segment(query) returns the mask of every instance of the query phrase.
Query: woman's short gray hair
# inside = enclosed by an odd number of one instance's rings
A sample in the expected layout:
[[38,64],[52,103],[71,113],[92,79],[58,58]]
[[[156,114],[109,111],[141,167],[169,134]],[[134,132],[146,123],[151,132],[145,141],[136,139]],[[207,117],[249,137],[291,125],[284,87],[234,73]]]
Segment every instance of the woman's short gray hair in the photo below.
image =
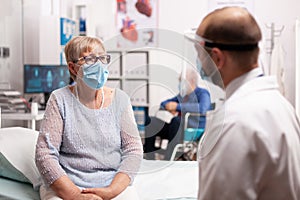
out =
[[73,38],[66,44],[64,52],[65,52],[66,62],[73,62],[75,61],[82,56],[82,53],[87,52],[89,52],[96,49],[100,47],[105,51],[103,44],[99,38],[86,36],[77,36]]

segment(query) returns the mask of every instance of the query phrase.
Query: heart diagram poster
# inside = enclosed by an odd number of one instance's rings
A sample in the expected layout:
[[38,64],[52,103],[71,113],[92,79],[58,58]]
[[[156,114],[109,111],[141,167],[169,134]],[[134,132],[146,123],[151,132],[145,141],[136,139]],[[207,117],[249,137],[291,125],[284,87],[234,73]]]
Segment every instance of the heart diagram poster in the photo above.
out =
[[158,12],[158,0],[117,0],[117,6],[116,23],[117,29],[120,34],[118,38],[117,45],[118,48],[128,48],[146,46],[156,46],[157,42],[157,34],[156,30],[158,26],[158,16],[157,18]]

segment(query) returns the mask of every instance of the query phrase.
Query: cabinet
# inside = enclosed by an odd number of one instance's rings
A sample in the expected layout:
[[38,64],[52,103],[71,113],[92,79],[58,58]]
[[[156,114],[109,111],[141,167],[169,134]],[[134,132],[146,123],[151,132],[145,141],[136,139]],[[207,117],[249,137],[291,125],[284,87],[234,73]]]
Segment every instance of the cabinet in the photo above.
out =
[[146,116],[148,115],[149,95],[149,51],[107,51],[112,56],[110,65],[108,66],[109,72],[109,77],[106,86],[116,88],[120,88],[129,95],[134,112],[135,117],[141,137],[144,138],[145,124]]
[[107,51],[112,57],[111,62],[108,68],[109,70],[109,77],[106,85],[109,87],[119,88],[123,90],[130,96],[131,102],[133,106],[143,106],[147,107],[149,103],[149,52],[147,51]]

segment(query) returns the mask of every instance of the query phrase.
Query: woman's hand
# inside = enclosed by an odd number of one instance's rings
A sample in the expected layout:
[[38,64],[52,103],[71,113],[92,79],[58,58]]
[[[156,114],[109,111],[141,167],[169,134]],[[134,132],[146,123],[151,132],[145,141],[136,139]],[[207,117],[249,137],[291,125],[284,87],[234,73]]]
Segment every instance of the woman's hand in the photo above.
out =
[[112,182],[108,187],[102,188],[89,188],[83,189],[81,193],[86,194],[94,194],[100,197],[104,200],[110,200],[116,197],[117,196],[127,188],[130,182],[130,179],[128,175],[124,173],[120,172],[118,173],[117,173]]
[[104,199],[100,197],[95,194],[90,194],[92,193],[86,194],[82,193],[78,195],[73,199],[76,200],[102,200]]
[[87,188],[82,190],[82,194],[85,194],[96,195],[100,197],[104,200],[109,200],[115,197],[115,195],[114,195],[109,187],[105,188]]

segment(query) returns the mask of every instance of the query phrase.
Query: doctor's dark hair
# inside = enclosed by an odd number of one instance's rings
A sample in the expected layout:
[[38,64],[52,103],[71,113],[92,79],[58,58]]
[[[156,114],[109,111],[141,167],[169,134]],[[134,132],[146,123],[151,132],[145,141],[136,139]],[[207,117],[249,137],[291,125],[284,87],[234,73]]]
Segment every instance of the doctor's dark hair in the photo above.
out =
[[[105,49],[103,44],[100,39],[96,38],[97,37],[81,36],[77,36],[73,38],[66,44],[66,45],[64,50],[67,64],[69,62],[73,62],[79,58],[82,57],[84,52],[90,52],[94,50],[100,49],[103,52],[105,52]],[[70,72],[70,75],[73,80],[75,80],[75,79],[74,75]]]
[[219,43],[233,45],[252,45],[255,47],[248,50],[232,50],[228,51],[240,66],[246,67],[252,64],[257,62],[258,58],[259,50],[258,44],[262,37],[261,31],[256,21],[252,15],[245,9],[240,7],[223,7],[225,8],[217,9],[208,15],[202,20],[206,22],[206,27],[204,32],[202,36],[216,43]]

